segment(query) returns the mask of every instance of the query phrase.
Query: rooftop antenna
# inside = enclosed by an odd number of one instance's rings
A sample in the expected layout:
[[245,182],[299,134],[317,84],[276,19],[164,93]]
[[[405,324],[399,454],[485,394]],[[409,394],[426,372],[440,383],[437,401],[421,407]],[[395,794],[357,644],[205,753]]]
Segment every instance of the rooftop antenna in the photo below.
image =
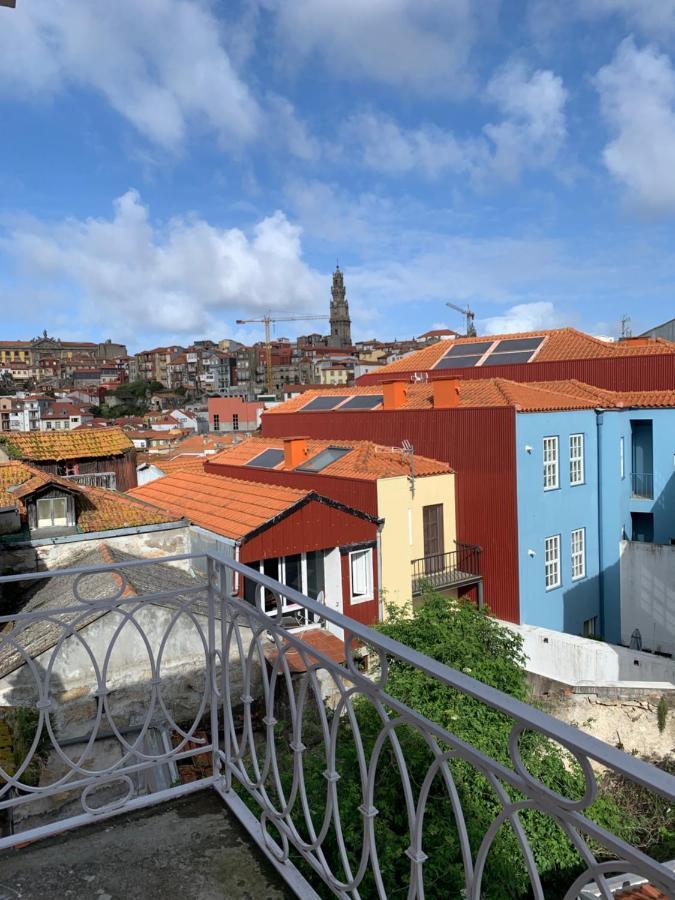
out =
[[408,439],[404,439],[401,446],[404,453],[408,454],[409,466],[409,470],[408,481],[410,485],[411,495],[414,499],[415,493],[415,480],[414,457],[414,448]]
[[632,337],[631,318],[625,313],[620,320],[620,338],[623,340]]
[[466,322],[465,327],[466,337],[475,337],[477,333],[474,322],[475,314],[468,305],[466,307],[462,307],[450,302],[446,302],[446,306],[463,314]]

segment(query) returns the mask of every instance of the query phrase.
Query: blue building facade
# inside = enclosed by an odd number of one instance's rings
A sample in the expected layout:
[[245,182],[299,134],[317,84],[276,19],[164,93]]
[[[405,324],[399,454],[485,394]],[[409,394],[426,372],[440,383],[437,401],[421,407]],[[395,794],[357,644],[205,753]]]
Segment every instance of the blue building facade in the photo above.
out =
[[612,643],[620,642],[620,543],[622,539],[668,544],[675,539],[675,409],[625,409],[516,413],[516,439],[520,609],[520,622],[582,635],[599,634]]

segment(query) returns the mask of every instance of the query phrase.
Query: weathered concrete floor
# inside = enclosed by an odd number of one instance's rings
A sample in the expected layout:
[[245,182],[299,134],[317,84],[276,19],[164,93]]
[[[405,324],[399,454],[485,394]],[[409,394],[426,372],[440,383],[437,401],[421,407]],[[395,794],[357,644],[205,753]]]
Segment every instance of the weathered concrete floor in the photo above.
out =
[[127,900],[291,900],[293,896],[213,791],[204,791],[176,801],[81,828],[19,850],[0,851],[0,900]]

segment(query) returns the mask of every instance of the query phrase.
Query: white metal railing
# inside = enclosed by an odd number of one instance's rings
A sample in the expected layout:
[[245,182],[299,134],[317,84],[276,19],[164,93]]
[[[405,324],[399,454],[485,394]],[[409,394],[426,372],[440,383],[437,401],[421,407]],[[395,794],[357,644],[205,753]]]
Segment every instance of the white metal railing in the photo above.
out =
[[[381,775],[397,771],[400,783],[396,825],[407,843],[405,883],[394,890],[411,898],[438,896],[438,864],[427,856],[426,816],[441,794],[451,811],[444,823],[461,863],[464,896],[473,900],[486,896],[483,872],[500,830],[511,828],[514,852],[523,858],[532,898],[545,898],[527,817],[537,810],[567,837],[579,858],[559,896],[572,900],[594,879],[603,898],[610,900],[609,875],[636,872],[675,897],[674,873],[596,822],[588,811],[598,794],[597,773],[608,770],[674,803],[675,778],[470,677],[397,642],[233,560],[218,555],[200,554],[0,578],[0,602],[11,602],[14,590],[32,593],[48,581],[59,586],[59,606],[0,616],[0,707],[30,710],[34,720],[23,758],[0,770],[0,814],[10,818],[0,849],[203,788],[214,788],[299,896],[317,897],[313,883],[342,898],[391,897],[385,864],[389,824],[378,821],[377,798]],[[387,691],[391,672],[402,667],[415,668],[439,687],[456,691],[509,719],[508,764],[421,715]],[[566,749],[583,773],[583,797],[564,797],[527,770],[520,746],[534,732]],[[281,623],[284,603],[297,604],[344,636],[346,661],[341,665]],[[471,802],[464,808],[457,764],[480,772],[497,808],[491,824],[477,837],[473,831]],[[188,566],[208,574],[178,589],[135,593],[134,585],[157,564]],[[173,784],[177,764],[207,753],[212,771],[198,782]],[[31,807],[42,809],[67,795],[74,797],[78,808],[68,807],[67,817],[29,827]],[[405,755],[411,736],[429,752],[426,774],[412,773]],[[104,765],[91,762],[97,741],[106,736],[118,746],[117,759]],[[60,766],[49,766],[50,778],[34,777],[47,753],[54,754]],[[240,582],[246,578],[256,583],[255,603],[244,601]],[[362,730],[362,710],[375,712],[376,729],[367,736]],[[308,775],[320,765],[322,796],[313,795]],[[151,729],[175,737],[152,749],[147,739]],[[354,741],[349,766],[339,749],[347,731]],[[160,790],[148,791],[149,776],[168,772],[172,779],[153,778]],[[270,596],[276,597],[278,613],[271,618],[265,607]],[[363,647],[371,660],[370,673],[363,672]]]
[[111,490],[116,490],[116,473],[112,472],[97,472],[93,473],[84,473],[62,476],[79,484],[85,486],[105,488]]

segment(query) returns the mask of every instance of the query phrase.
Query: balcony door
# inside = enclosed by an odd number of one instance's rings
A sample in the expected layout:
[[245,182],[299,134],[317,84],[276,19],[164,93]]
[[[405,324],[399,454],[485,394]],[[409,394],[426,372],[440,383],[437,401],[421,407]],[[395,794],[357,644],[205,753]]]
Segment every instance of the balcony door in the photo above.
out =
[[443,503],[423,506],[423,532],[425,567],[426,575],[441,571],[444,565],[444,537],[443,514]]

